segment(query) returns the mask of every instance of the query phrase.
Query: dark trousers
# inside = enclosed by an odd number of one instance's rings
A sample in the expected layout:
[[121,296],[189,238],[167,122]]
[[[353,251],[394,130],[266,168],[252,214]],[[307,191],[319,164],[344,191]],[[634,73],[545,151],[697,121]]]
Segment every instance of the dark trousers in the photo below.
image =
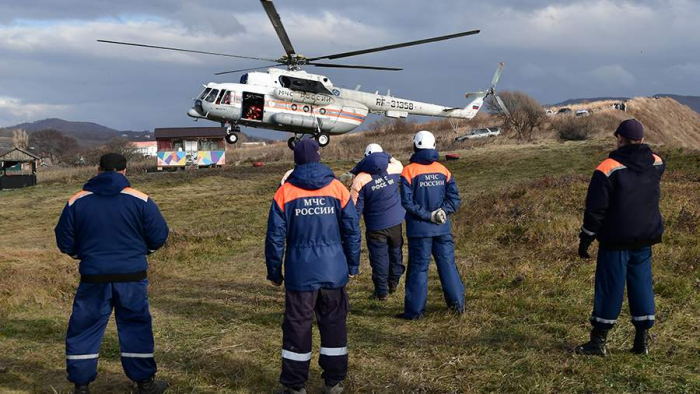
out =
[[321,289],[314,291],[297,291],[287,290],[283,331],[282,370],[279,382],[286,387],[296,389],[304,387],[307,381],[312,349],[312,324],[315,313],[321,337],[321,344],[319,364],[323,371],[322,377],[328,385],[332,386],[344,380],[347,374],[348,364],[346,320],[349,310],[349,304],[345,287],[334,289]]
[[627,284],[628,299],[633,325],[638,328],[651,328],[655,320],[654,310],[655,310],[652,280],[651,261],[651,246],[633,250],[609,250],[600,248],[598,253],[595,280],[594,310],[591,319],[591,324],[595,327],[606,330],[611,328],[616,323],[622,307],[625,285]]
[[448,234],[440,236],[408,239],[409,249],[409,261],[405,292],[405,316],[409,318],[418,318],[424,314],[427,301],[428,289],[428,277],[431,255],[434,257],[443,291],[444,298],[449,308],[462,312],[464,308],[464,287],[455,263],[453,235]]
[[366,236],[367,247],[369,252],[370,264],[372,271],[372,278],[375,288],[375,293],[379,296],[384,296],[388,294],[388,288],[390,284],[395,288],[398,284],[405,270],[402,251],[403,244],[402,225],[400,224],[386,229],[373,231],[367,231]]
[[114,308],[120,344],[122,365],[127,376],[133,381],[143,381],[153,376],[156,372],[156,364],[154,358],[154,341],[152,331],[152,323],[147,295],[148,279],[137,282],[113,283],[81,283],[76,293],[66,339],[66,352],[68,380],[78,384],[88,384],[96,379],[100,345],[110,316]]

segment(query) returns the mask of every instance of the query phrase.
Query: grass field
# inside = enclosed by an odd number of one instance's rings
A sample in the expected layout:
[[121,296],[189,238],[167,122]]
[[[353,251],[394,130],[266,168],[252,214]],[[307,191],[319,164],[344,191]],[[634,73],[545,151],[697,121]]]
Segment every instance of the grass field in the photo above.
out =
[[[583,392],[700,393],[700,152],[661,149],[669,167],[662,186],[662,208],[667,228],[665,243],[654,248],[654,285],[658,309],[650,357],[629,355],[633,330],[625,302],[619,326],[610,335],[611,358],[579,358],[569,350],[587,338],[593,293],[594,261],[582,261],[575,256],[587,182],[594,167],[606,157],[610,144],[595,142],[495,146],[462,151],[462,160],[446,163],[457,179],[464,204],[454,219],[458,266],[467,288],[467,313],[459,317],[445,310],[436,271],[432,268],[427,316],[416,322],[397,321],[393,316],[403,310],[403,290],[384,303],[368,300],[372,287],[366,251],[363,245],[362,274],[348,285],[352,308],[348,321],[350,364],[347,392],[410,393],[532,392],[539,393]],[[171,382],[173,393],[270,393],[278,389],[284,292],[266,284],[263,246],[267,212],[278,181],[291,163],[273,163],[262,168],[236,167],[210,171],[132,176],[133,186],[149,194],[160,206],[172,230],[168,246],[150,257],[150,296],[160,376]],[[56,250],[52,231],[65,201],[83,184],[74,180],[67,183],[42,184],[34,188],[1,193],[0,232],[0,392],[67,392],[71,387],[65,379],[63,342],[78,277],[76,263]],[[112,320],[102,345],[98,379],[92,387],[96,393],[127,393],[134,389],[121,370],[117,337]],[[320,392],[320,368],[313,361],[308,391]],[[351,167],[351,161],[329,161],[338,176]],[[314,331],[314,358],[318,353],[318,331]]]

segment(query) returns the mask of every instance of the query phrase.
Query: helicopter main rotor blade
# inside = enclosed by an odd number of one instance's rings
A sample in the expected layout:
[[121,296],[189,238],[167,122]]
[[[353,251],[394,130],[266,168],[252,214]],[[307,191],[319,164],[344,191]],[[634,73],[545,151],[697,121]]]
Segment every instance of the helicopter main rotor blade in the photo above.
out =
[[257,67],[240,69],[236,70],[220,72],[215,73],[214,75],[221,75],[246,71],[248,71],[262,69],[279,66],[279,64],[272,64],[274,65],[269,65]]
[[289,38],[279,15],[277,12],[272,0],[261,0],[261,3],[267,14],[282,44],[287,55],[290,57],[296,53],[291,42]]
[[334,64],[326,63],[306,63],[310,65],[317,67],[336,68],[359,69],[375,70],[388,71],[399,71],[403,70],[402,68],[388,67],[373,66],[353,65]]
[[383,51],[399,48],[417,45],[446,40],[465,36],[474,35],[480,33],[480,30],[474,30],[442,36],[419,40],[401,43],[379,47],[329,55],[306,59],[310,61],[325,59],[335,59]]
[[195,50],[177,48],[151,45],[134,43],[114,41],[108,40],[97,40],[97,42],[130,46],[167,50],[190,53],[202,54],[220,56],[236,58],[256,60],[276,62],[276,59],[261,58],[245,56],[211,52]]

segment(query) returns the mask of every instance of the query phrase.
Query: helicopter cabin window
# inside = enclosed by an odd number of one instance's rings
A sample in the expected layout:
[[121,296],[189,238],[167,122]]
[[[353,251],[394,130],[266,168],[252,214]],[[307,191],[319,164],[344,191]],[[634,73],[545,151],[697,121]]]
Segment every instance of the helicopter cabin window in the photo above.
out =
[[247,84],[248,80],[248,74],[243,74],[240,79],[240,84]]
[[221,104],[227,105],[231,105],[231,93],[230,91],[226,91],[221,101]]
[[201,100],[205,98],[211,90],[211,88],[207,88],[200,94],[201,95],[197,98]]
[[222,99],[226,91],[222,90],[221,91],[217,98],[216,103],[217,105],[221,104]]
[[242,119],[261,121],[263,120],[264,95],[255,93],[243,92],[242,111]]
[[206,101],[212,103],[216,100],[217,95],[219,94],[219,90],[217,89],[215,89],[211,91],[210,92],[206,98]]

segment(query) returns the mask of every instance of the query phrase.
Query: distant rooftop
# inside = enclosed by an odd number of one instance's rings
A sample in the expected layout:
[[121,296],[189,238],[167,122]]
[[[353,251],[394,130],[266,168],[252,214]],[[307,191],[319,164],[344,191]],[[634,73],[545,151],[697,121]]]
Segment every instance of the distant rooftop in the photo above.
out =
[[226,135],[226,129],[221,127],[192,127],[188,128],[156,128],[154,132],[156,140],[160,139],[183,138],[224,138]]

